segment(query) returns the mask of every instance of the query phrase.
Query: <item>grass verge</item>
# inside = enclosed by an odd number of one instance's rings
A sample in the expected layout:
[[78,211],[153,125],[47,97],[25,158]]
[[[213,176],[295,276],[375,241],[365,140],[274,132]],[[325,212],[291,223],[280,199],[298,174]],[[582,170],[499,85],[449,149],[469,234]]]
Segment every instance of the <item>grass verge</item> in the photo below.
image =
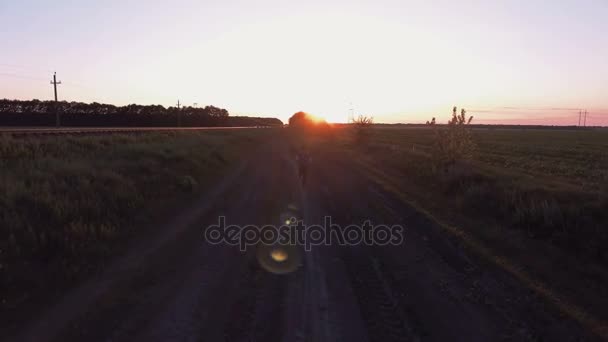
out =
[[181,204],[202,193],[270,135],[267,130],[233,130],[227,131],[176,132],[87,136],[71,136],[15,138],[6,135],[0,136],[0,307],[4,317],[41,297],[53,297],[99,269],[115,255],[123,250],[127,241],[147,233],[154,227],[153,222],[178,210]]

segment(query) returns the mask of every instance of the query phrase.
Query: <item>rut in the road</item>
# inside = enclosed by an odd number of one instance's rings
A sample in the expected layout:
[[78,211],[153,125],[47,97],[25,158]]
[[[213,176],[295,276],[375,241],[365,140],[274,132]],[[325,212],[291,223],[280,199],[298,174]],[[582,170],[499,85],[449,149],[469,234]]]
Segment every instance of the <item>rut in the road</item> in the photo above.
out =
[[367,255],[349,248],[349,250],[343,249],[340,257],[344,263],[357,298],[362,315],[367,327],[371,341],[413,341],[417,340],[413,330],[408,323],[408,318],[399,300],[382,271],[378,261],[374,258],[370,259]]
[[[411,323],[413,319],[408,316],[408,312],[399,297],[399,292],[394,290],[393,285],[378,259],[374,256],[372,247],[366,246],[337,246],[337,257],[344,266],[347,278],[345,280],[353,289],[361,316],[366,327],[368,339],[372,341],[415,341],[419,340],[418,332],[414,329]],[[323,187],[318,199],[326,205],[325,214],[331,214],[333,219],[345,226],[356,221],[350,214],[366,212],[368,208],[363,208],[360,203],[349,197],[342,198],[338,197],[347,193],[331,193],[327,187]],[[345,184],[343,188],[349,188],[353,184]],[[333,185],[340,185],[337,180]],[[340,183],[348,181],[343,178]]]
[[230,315],[224,328],[224,337],[226,342],[249,341],[281,341],[283,334],[282,327],[284,326],[283,317],[284,306],[282,302],[286,288],[287,281],[284,277],[271,274],[262,269],[254,259],[250,259],[246,269],[241,275],[239,283],[239,289],[231,309]]

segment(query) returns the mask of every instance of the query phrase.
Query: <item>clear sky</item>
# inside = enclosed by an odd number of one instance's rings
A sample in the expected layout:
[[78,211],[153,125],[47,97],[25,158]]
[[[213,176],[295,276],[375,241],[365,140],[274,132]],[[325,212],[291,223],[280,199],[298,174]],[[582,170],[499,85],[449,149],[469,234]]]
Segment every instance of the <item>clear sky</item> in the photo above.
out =
[[355,113],[373,115],[377,122],[424,122],[432,116],[447,120],[453,105],[467,107],[479,123],[516,123],[577,124],[579,108],[589,109],[588,124],[608,124],[608,0],[409,1],[405,0],[346,1],[316,0],[295,1],[115,0],[96,1],[90,0],[5,0],[0,2],[0,98],[51,99],[53,94],[49,81],[54,70],[63,83],[59,89],[60,99],[71,101],[175,105],[178,99],[184,104],[215,105],[228,109],[231,114],[274,116],[284,120],[296,111],[303,110],[336,121],[345,121],[352,103]]

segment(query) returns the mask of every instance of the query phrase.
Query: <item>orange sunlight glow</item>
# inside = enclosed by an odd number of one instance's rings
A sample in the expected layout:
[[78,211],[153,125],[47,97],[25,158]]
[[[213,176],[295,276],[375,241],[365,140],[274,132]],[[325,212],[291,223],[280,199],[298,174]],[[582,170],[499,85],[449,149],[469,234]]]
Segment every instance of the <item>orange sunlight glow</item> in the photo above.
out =
[[315,123],[323,123],[327,122],[327,120],[321,116],[315,115],[308,113],[307,116],[310,119]]

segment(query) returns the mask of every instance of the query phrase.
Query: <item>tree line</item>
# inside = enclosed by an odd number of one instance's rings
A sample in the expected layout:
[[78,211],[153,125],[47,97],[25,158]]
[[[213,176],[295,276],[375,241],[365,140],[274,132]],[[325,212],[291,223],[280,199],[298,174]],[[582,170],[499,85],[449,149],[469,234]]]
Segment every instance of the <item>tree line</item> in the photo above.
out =
[[175,126],[192,127],[235,126],[271,126],[282,125],[281,120],[274,118],[242,117],[230,117],[227,110],[213,106],[197,107],[170,107],[166,108],[160,105],[142,105],[132,104],[124,106],[116,106],[111,104],[72,102],[62,101],[58,102],[50,101],[30,100],[26,101],[2,99],[0,103],[0,126],[54,126],[56,122],[56,113],[59,113],[62,126],[116,127],[171,127]]

